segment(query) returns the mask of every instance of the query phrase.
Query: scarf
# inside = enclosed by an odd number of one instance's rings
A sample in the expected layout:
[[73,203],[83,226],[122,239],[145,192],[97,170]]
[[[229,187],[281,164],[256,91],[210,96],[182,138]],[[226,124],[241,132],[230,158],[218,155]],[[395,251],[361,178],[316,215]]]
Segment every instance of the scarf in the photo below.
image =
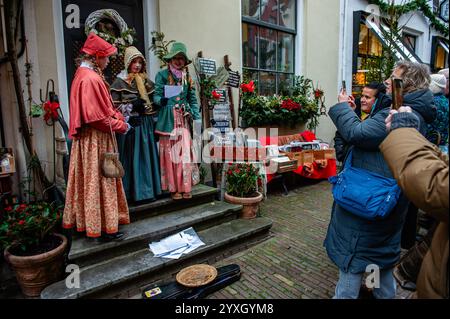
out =
[[140,96],[144,101],[145,99],[145,103],[149,108],[152,104],[149,99],[147,91],[145,86],[145,82],[144,82],[147,77],[148,76],[144,73],[130,73],[128,76],[128,80],[130,84],[133,80],[135,80]]
[[172,64],[169,64],[169,69],[172,73],[177,79],[182,80],[184,79],[186,74],[183,70],[184,69],[179,69],[175,68]]

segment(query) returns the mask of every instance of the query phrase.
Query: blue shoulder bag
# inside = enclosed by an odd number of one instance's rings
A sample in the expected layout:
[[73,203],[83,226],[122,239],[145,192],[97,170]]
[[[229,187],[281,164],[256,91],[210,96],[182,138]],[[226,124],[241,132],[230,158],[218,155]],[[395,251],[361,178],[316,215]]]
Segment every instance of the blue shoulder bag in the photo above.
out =
[[333,184],[332,192],[335,202],[344,209],[360,217],[371,220],[374,220],[386,218],[397,204],[401,191],[395,179],[386,177],[376,173],[360,168],[352,167],[352,160],[353,150],[350,150],[346,160],[342,171],[337,175],[329,178],[330,183]]

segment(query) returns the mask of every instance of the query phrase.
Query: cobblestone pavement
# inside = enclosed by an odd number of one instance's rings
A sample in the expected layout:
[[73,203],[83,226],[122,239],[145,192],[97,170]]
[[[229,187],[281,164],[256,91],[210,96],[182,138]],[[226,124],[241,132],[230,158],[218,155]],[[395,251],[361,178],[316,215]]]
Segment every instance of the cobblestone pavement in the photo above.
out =
[[[235,263],[241,266],[242,275],[240,280],[208,297],[213,299],[328,299],[334,295],[334,288],[338,278],[338,269],[329,259],[323,246],[331,211],[332,199],[330,184],[326,181],[320,182],[311,182],[291,190],[287,196],[283,196],[279,193],[269,194],[268,199],[262,204],[261,215],[273,219],[272,237],[266,241],[244,251],[218,262],[215,266],[219,267],[228,264]],[[410,292],[399,290],[397,299],[409,298]]]

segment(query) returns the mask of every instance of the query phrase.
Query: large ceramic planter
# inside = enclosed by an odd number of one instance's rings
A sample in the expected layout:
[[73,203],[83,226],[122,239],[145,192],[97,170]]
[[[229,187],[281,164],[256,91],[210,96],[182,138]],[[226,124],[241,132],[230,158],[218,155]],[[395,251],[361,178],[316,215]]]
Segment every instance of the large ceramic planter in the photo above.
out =
[[224,197],[227,202],[234,204],[242,205],[243,207],[241,213],[241,218],[246,219],[252,219],[256,217],[259,210],[259,203],[263,200],[263,196],[260,192],[256,192],[258,195],[254,197],[245,198],[232,196],[227,193],[224,194]]
[[56,248],[48,252],[42,254],[31,256],[18,256],[10,254],[11,246],[5,249],[4,253],[5,259],[11,266],[15,273],[18,282],[24,295],[30,297],[39,297],[42,290],[49,285],[61,279],[63,275],[64,255],[67,245],[67,239],[65,236],[58,234],[53,235],[62,239],[62,243]]

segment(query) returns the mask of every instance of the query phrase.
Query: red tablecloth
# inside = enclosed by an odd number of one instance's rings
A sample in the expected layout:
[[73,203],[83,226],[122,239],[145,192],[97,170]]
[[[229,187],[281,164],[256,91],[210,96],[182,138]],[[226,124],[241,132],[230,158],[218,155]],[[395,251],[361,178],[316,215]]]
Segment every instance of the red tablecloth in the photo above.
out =
[[[293,172],[306,178],[315,179],[326,179],[337,174],[336,159],[328,159],[327,162],[327,166],[321,169],[316,163],[312,163],[313,169],[311,174],[309,174],[305,171],[303,166],[294,171]],[[274,137],[261,137],[259,140],[262,146],[273,145],[278,145],[278,136]],[[306,141],[311,142],[316,139],[315,135],[309,131],[302,132],[302,136]],[[267,174],[267,181],[268,183],[274,178],[275,174]]]

